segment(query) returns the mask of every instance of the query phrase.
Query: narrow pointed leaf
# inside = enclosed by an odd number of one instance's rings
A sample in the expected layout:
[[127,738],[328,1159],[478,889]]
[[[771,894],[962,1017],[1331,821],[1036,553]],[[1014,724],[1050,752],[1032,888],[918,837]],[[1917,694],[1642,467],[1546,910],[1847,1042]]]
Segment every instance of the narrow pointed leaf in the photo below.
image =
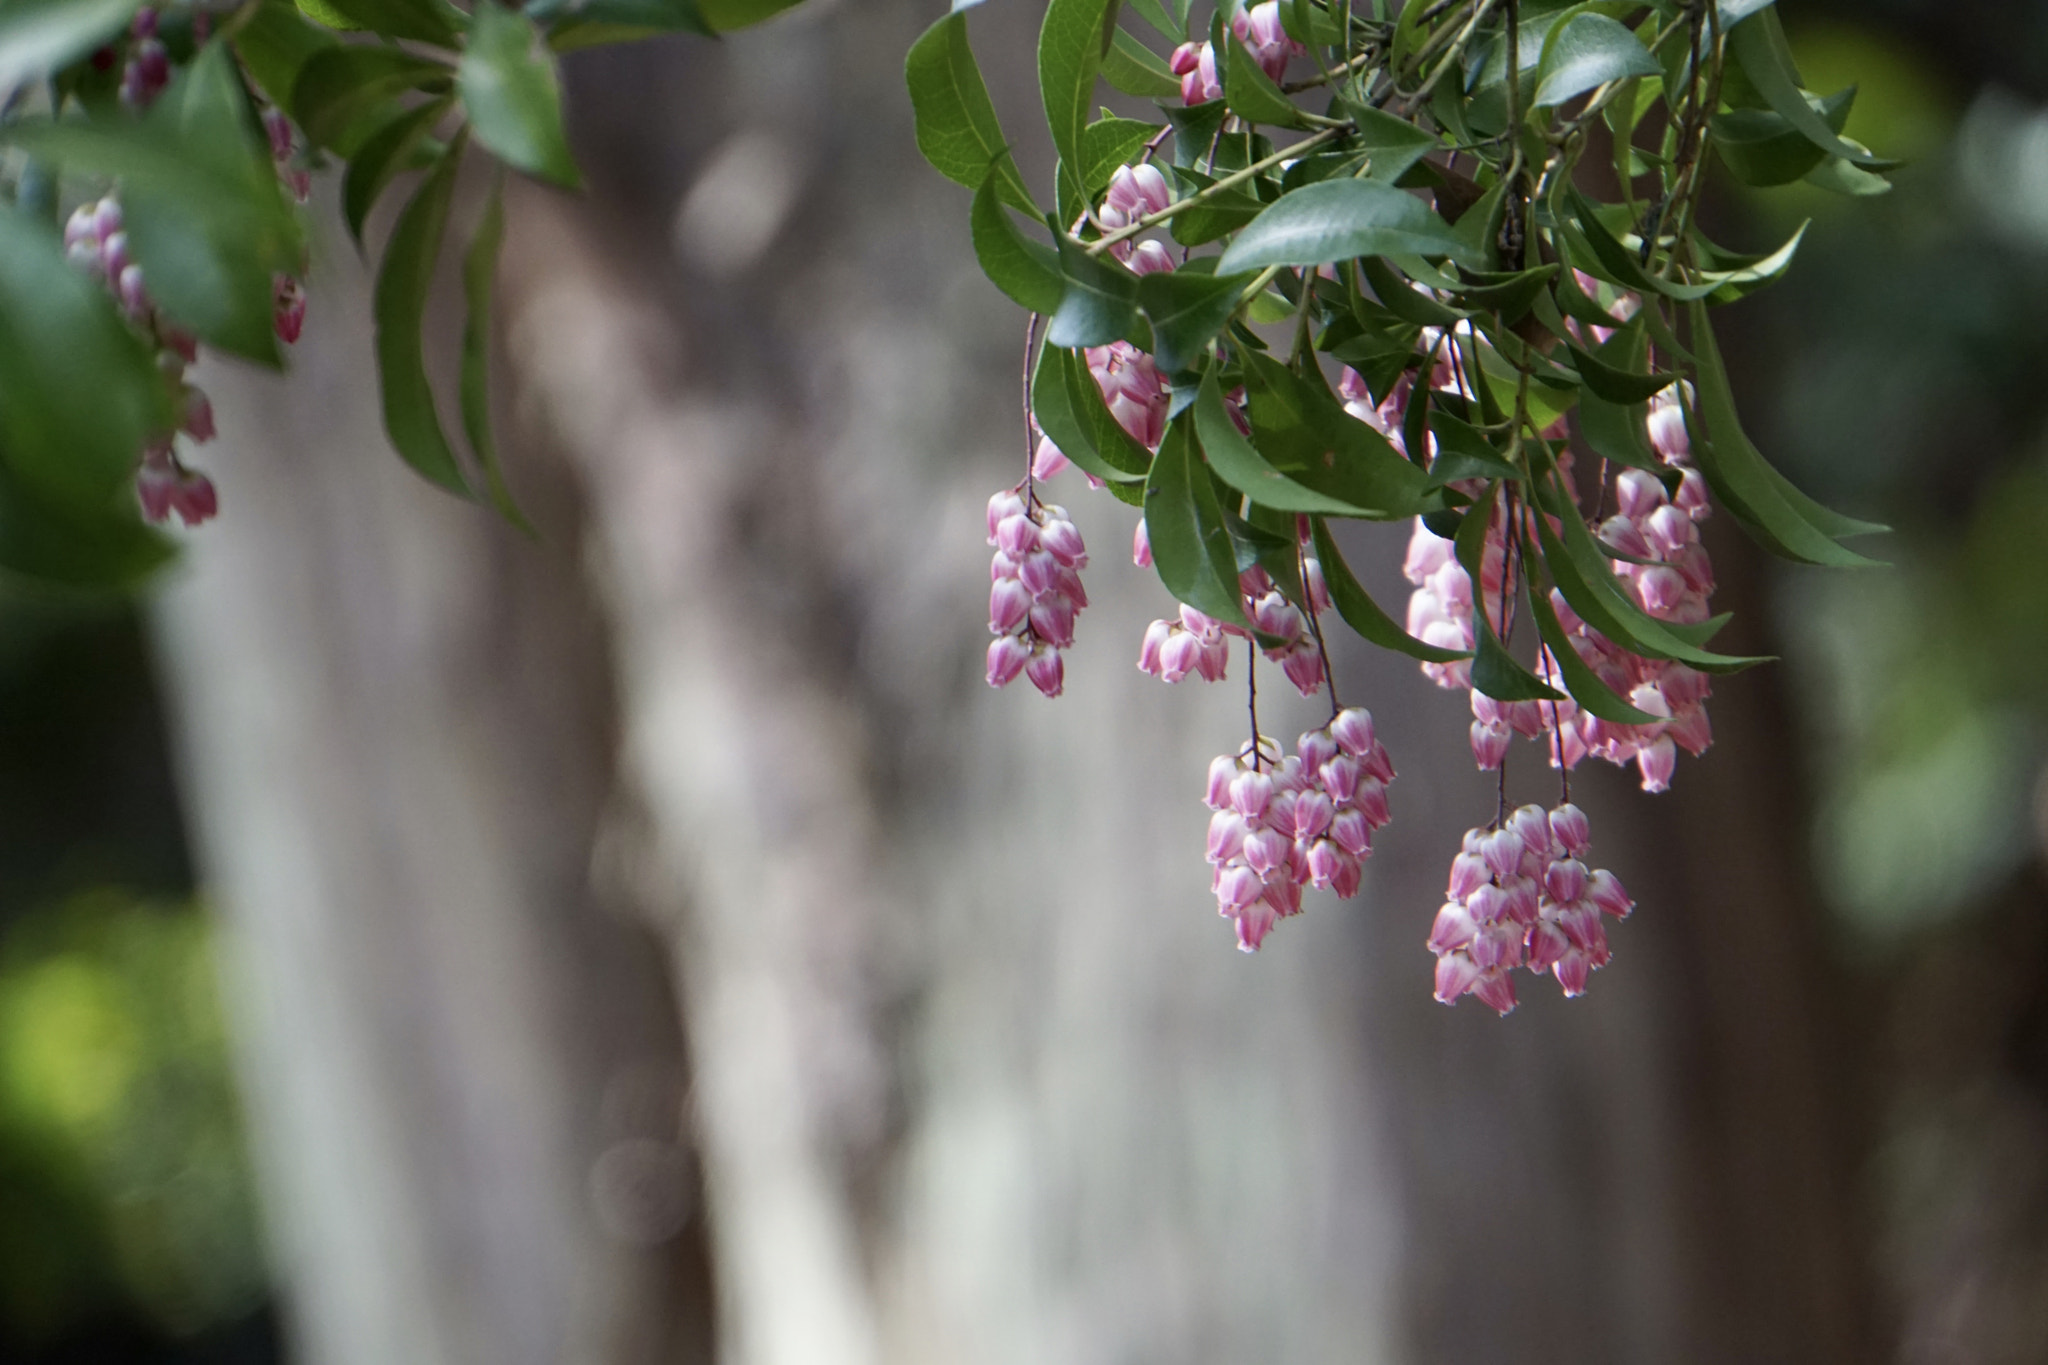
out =
[[[1141,483],[1147,464],[1131,460],[1120,447],[1116,453],[1134,468],[1123,468],[1110,464],[1097,449],[1092,413],[1084,425],[1085,406],[1078,409],[1068,385],[1069,353],[1047,344],[1042,350],[1032,383],[1032,414],[1042,432],[1077,466],[1109,484],[1114,491],[1119,485]],[[1099,389],[1094,402],[1101,404]]]
[[1421,199],[1391,186],[1368,180],[1331,180],[1306,186],[1283,195],[1240,232],[1217,266],[1219,274],[1238,273],[1271,265],[1318,266],[1363,256],[1409,253],[1425,256],[1446,256],[1480,265],[1469,248]]
[[1102,63],[1102,76],[1113,88],[1139,98],[1171,99],[1180,95],[1180,83],[1161,59],[1129,34],[1119,29]]
[[504,228],[502,173],[493,183],[483,216],[465,256],[463,272],[466,313],[460,376],[460,405],[464,431],[484,476],[488,498],[506,520],[531,535],[531,524],[519,509],[503,477],[492,432],[489,387],[492,294]]
[[553,54],[547,49],[532,21],[493,0],[475,0],[467,46],[458,68],[457,85],[477,141],[511,167],[566,188],[577,188],[580,180],[562,122],[559,82]]
[[1194,426],[1210,468],[1228,485],[1246,494],[1258,505],[1284,512],[1363,516],[1372,515],[1366,510],[1298,483],[1270,463],[1239,430],[1226,408],[1214,371],[1204,374],[1193,408]]
[[1144,502],[1146,531],[1159,577],[1176,599],[1220,621],[1250,629],[1242,608],[1235,551],[1208,469],[1197,451],[1191,423],[1184,417],[1171,425],[1147,479]]
[[1063,296],[1049,323],[1047,337],[1049,344],[1067,348],[1105,345],[1128,335],[1135,319],[1138,277],[1110,257],[1089,255],[1082,245],[1062,232],[1057,243],[1058,258],[1064,281]]
[[1048,314],[1058,308],[1066,288],[1054,249],[1024,236],[1000,201],[999,174],[993,167],[975,195],[970,214],[971,237],[978,261],[986,276],[1019,305],[1032,312]]
[[373,304],[376,346],[385,430],[402,458],[425,478],[458,495],[469,497],[469,490],[439,420],[424,363],[422,332],[428,293],[446,227],[462,145],[460,138],[421,184],[397,220],[376,281]]
[[343,202],[346,222],[352,237],[361,245],[364,224],[380,195],[397,175],[406,169],[436,123],[451,106],[445,97],[399,113],[362,143],[354,158],[349,161],[343,180]]
[[1038,67],[1043,105],[1054,146],[1073,190],[1085,193],[1078,183],[1079,168],[1085,164],[1082,144],[1104,55],[1113,42],[1116,0],[1050,0],[1041,27],[1038,49]]
[[1736,25],[1728,36],[1729,52],[1755,89],[1765,97],[1771,109],[1826,153],[1861,166],[1880,169],[1898,164],[1849,144],[1806,100],[1774,9],[1758,13]]
[[1320,516],[1312,521],[1314,546],[1333,605],[1347,625],[1369,643],[1401,653],[1424,662],[1447,663],[1471,657],[1470,653],[1428,645],[1408,634],[1368,594],[1349,569]]
[[978,188],[994,167],[999,197],[1013,208],[1036,217],[1039,211],[1015,166],[968,40],[966,14],[954,11],[932,25],[911,48],[906,60],[906,77],[913,108],[917,145],[930,164],[946,177],[970,189]]
[[1162,131],[1164,125],[1122,118],[1103,118],[1087,126],[1083,136],[1082,147],[1084,184],[1090,196],[1099,195],[1119,167],[1131,163],[1151,139]]
[[1250,282],[1251,276],[1210,277],[1192,271],[1165,271],[1139,277],[1137,299],[1151,323],[1155,362],[1162,372],[1170,375],[1193,367],[1206,355],[1210,341],[1220,332],[1236,310],[1239,297]]
[[1497,492],[1492,488],[1466,513],[1455,540],[1456,557],[1469,576],[1474,597],[1472,620],[1476,644],[1471,673],[1473,689],[1501,701],[1533,700],[1564,700],[1568,699],[1511,657],[1490,623],[1485,604],[1479,600],[1483,592],[1482,563],[1487,530]]
[[1250,123],[1299,129],[1308,126],[1300,110],[1277,86],[1233,35],[1226,35],[1227,58],[1224,75],[1225,101],[1233,112]]
[[1610,81],[1661,74],[1661,66],[1625,26],[1603,14],[1584,10],[1567,20],[1546,38],[1533,106],[1540,108],[1559,105]]

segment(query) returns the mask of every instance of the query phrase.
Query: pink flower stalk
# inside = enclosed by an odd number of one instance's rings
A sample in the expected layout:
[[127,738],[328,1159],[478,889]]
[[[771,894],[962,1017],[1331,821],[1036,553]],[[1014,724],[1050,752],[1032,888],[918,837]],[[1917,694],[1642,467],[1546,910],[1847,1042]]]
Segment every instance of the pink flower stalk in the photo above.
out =
[[1016,488],[995,493],[987,505],[988,542],[996,551],[991,560],[990,629],[994,637],[987,654],[986,678],[991,687],[1004,687],[1021,674],[1049,698],[1063,691],[1064,669],[1061,651],[1073,645],[1075,620],[1088,601],[1078,573],[1087,563],[1085,543],[1063,508],[1029,499]]
[[1603,869],[1589,871],[1581,859],[1587,848],[1587,821],[1578,807],[1563,803],[1549,812],[1533,805],[1520,808],[1499,829],[1468,831],[1452,866],[1444,905],[1439,910],[1426,945],[1436,956],[1436,997],[1448,1005],[1469,992],[1504,1015],[1517,1004],[1511,970],[1519,965],[1556,978],[1567,997],[1582,995],[1591,974],[1611,958],[1602,916],[1624,917],[1634,905],[1613,874]]
[[1281,757],[1276,746],[1264,738],[1235,757],[1219,756],[1210,766],[1204,802],[1212,809],[1207,856],[1215,870],[1212,883],[1221,915],[1234,921],[1241,950],[1254,952],[1279,919],[1299,913],[1304,884],[1351,898],[1360,888],[1363,860],[1371,855],[1370,831],[1387,823],[1385,784],[1393,775],[1392,764],[1374,736],[1370,713],[1353,707],[1338,714],[1329,726],[1301,735],[1294,754]]
[[137,494],[146,520],[160,524],[175,513],[186,526],[195,526],[215,516],[218,511],[217,491],[206,476],[186,468],[178,460],[167,438],[151,444],[143,453],[136,477]]

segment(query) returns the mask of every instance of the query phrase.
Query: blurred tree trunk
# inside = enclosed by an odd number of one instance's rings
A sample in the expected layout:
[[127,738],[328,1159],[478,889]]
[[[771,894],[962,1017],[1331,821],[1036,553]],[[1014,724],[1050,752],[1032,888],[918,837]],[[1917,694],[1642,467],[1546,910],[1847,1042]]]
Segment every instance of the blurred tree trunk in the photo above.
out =
[[[1768,673],[1722,688],[1722,744],[1659,804],[1588,777],[1596,851],[1643,899],[1588,1000],[1570,1005],[1530,982],[1513,1020],[1433,1004],[1424,937],[1458,833],[1491,812],[1491,782],[1470,771],[1461,708],[1398,661],[1343,652],[1345,699],[1373,706],[1401,770],[1390,828],[1358,902],[1318,902],[1249,960],[1235,953],[1205,891],[1199,782],[1209,756],[1239,743],[1243,700],[1234,687],[1164,689],[1129,667],[1143,623],[1169,604],[1126,560],[1130,510],[1064,488],[1095,555],[1066,698],[990,693],[979,682],[983,498],[1018,477],[1017,320],[967,254],[963,197],[915,160],[899,64],[924,15],[851,1],[726,40],[587,55],[572,67],[571,112],[595,193],[583,206],[531,189],[516,196],[503,280],[515,482],[544,534],[528,545],[413,480],[381,448],[364,390],[367,346],[329,291],[292,389],[222,388],[218,408],[265,415],[223,443],[224,522],[206,531],[162,618],[212,884],[245,944],[252,1087],[308,1359],[537,1359],[688,1359],[715,1316],[719,1358],[737,1365],[1079,1361],[1861,1362],[1877,1356],[1863,1286],[1859,1148],[1835,997],[1802,862]],[[642,1222],[584,1199],[605,1144],[676,1134],[607,1127],[630,1058],[674,1078],[687,1038],[691,1133],[710,1217],[637,1252],[604,1227],[659,1241],[663,1181],[629,1182]],[[1035,99],[1023,61],[1036,15],[994,5],[975,18],[999,105],[1022,144]],[[1354,561],[1392,601],[1400,534],[1378,529]],[[1282,737],[1316,722],[1271,688],[1263,715]],[[1546,778],[1523,759],[1515,799],[1547,801]],[[1729,559],[1732,605],[1762,615]],[[595,900],[655,926],[659,949]]]

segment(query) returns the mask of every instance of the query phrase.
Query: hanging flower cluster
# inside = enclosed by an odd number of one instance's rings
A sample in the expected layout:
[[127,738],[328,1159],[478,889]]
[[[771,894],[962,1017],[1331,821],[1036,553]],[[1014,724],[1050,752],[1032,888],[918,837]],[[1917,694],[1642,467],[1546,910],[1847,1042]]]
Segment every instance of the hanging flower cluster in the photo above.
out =
[[[1300,908],[1307,885],[1355,894],[1392,773],[1363,713],[1339,703],[1325,636],[1338,626],[1412,658],[1439,687],[1467,694],[1475,766],[1493,776],[1494,820],[1468,834],[1428,942],[1445,1002],[1473,993],[1503,1013],[1514,1005],[1513,968],[1551,974],[1574,997],[1610,956],[1605,921],[1632,908],[1616,877],[1586,865],[1587,822],[1569,797],[1570,774],[1589,758],[1634,767],[1646,792],[1668,788],[1680,755],[1709,749],[1711,678],[1760,661],[1715,649],[1714,572],[1699,529],[1717,505],[1765,546],[1808,564],[1868,564],[1842,541],[1882,529],[1822,507],[1772,468],[1743,431],[1707,313],[1780,277],[1798,245],[1748,254],[1709,240],[1694,213],[1710,157],[1752,185],[1798,179],[1856,194],[1882,189],[1887,163],[1816,115],[1769,4],[1651,0],[1628,8],[1535,6],[1514,0],[1294,1],[1183,7],[1095,0],[1049,0],[1036,53],[1057,169],[1048,212],[1008,154],[958,10],[932,25],[906,64],[921,148],[939,171],[974,191],[971,236],[985,274],[1026,310],[1027,479],[990,518],[998,560],[990,680],[1000,683],[1059,646],[1030,620],[1050,577],[1005,588],[1010,565],[1042,529],[1034,485],[1068,468],[1141,512],[1133,550],[1178,603],[1141,633],[1137,666],[1166,682],[1224,682],[1242,641],[1252,733],[1209,773],[1210,855],[1218,904],[1247,950]],[[1383,611],[1345,563],[1337,529],[1346,522],[1407,528],[1405,621]],[[1333,721],[1285,754],[1257,725],[1256,676],[1263,655],[1306,697],[1329,693]],[[1556,807],[1509,807],[1507,774],[1519,736],[1559,783]],[[1097,112],[1100,81],[1157,104],[1157,116]]]

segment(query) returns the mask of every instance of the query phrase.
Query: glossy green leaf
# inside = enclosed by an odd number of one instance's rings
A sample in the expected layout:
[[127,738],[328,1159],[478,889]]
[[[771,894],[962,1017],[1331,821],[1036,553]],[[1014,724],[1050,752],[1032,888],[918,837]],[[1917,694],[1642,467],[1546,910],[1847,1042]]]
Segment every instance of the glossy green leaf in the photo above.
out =
[[1225,102],[1233,112],[1250,123],[1287,128],[1303,128],[1308,126],[1300,110],[1266,74],[1235,36],[1226,36],[1224,71]]
[[1649,447],[1645,426],[1645,412],[1641,404],[1623,405],[1610,403],[1588,390],[1581,395],[1577,410],[1581,434],[1595,454],[1613,463],[1654,471],[1662,469],[1661,462]]
[[1343,620],[1360,637],[1377,646],[1393,650],[1425,662],[1447,663],[1471,657],[1470,653],[1431,646],[1407,634],[1394,619],[1387,615],[1360,585],[1348,567],[1321,517],[1312,520],[1314,548],[1332,603]]
[[1616,693],[1586,664],[1573,647],[1545,593],[1539,589],[1530,592],[1527,599],[1540,635],[1557,665],[1564,687],[1579,707],[1597,717],[1614,723],[1630,725],[1655,724],[1660,718],[1634,707]]
[[1520,480],[1521,472],[1501,455],[1478,429],[1442,409],[1429,413],[1427,420],[1428,430],[1436,436],[1436,453],[1430,464],[1428,487],[1439,488],[1452,481],[1475,478]]
[[86,55],[121,32],[137,8],[137,0],[10,0],[0,7],[0,104],[7,103],[24,84],[44,77]]
[[461,13],[443,0],[321,0],[324,4],[358,27],[392,38],[409,39],[447,47],[455,47],[460,28]]
[[971,236],[977,259],[985,275],[1014,301],[1031,312],[1049,314],[1059,307],[1066,286],[1054,249],[1023,235],[999,200],[998,175],[993,167],[974,197],[970,215]]
[[1102,61],[1102,76],[1113,88],[1139,98],[1171,99],[1180,95],[1180,83],[1161,59],[1129,34],[1119,29]]
[[1155,363],[1168,375],[1195,367],[1205,355],[1209,344],[1237,310],[1239,297],[1252,281],[1250,276],[1215,277],[1190,271],[1159,272],[1139,277],[1137,300],[1151,323]]
[[389,119],[395,97],[413,89],[437,92],[447,89],[455,73],[448,65],[391,47],[339,46],[313,54],[306,60],[293,87],[290,112],[311,143],[350,156],[367,136]]
[[1145,525],[1157,574],[1174,598],[1217,620],[1249,629],[1241,604],[1236,554],[1208,468],[1197,450],[1191,423],[1184,417],[1171,424],[1146,482],[1144,505]]
[[118,589],[134,586],[175,556],[175,548],[168,539],[143,524],[132,496],[120,492],[98,509],[82,508],[48,496],[17,476],[4,458],[0,458],[0,569],[43,583],[90,589]]
[[1360,268],[1380,304],[1400,320],[1423,326],[1450,327],[1464,320],[1465,314],[1437,300],[1408,287],[1390,265],[1378,257],[1366,257],[1360,261]]
[[445,115],[452,102],[444,97],[398,113],[367,139],[348,163],[343,182],[344,216],[350,233],[360,246],[364,224],[377,199],[399,173],[408,168],[436,122]]
[[144,441],[172,426],[167,393],[150,351],[122,321],[108,293],[68,264],[55,229],[0,201],[0,459],[36,496],[83,514],[100,514],[131,475]]
[[[1823,162],[1828,155],[1782,116],[1767,110],[1740,108],[1715,115],[1711,121],[1714,148],[1734,176],[1744,184],[1762,187],[1778,186],[1798,180]],[[1825,123],[1839,135],[1844,127],[1856,93],[1853,86],[1823,101],[1818,112]]]
[[1716,493],[1767,546],[1793,559],[1836,567],[1869,567],[1878,563],[1837,544],[1834,537],[1878,532],[1887,528],[1837,514],[1805,495],[1768,464],[1743,432],[1716,343],[1702,304],[1695,303],[1690,312],[1698,401],[1691,421],[1695,462]]
[[485,479],[486,492],[494,506],[510,523],[531,534],[532,527],[514,500],[503,476],[492,431],[489,390],[492,295],[504,228],[502,172],[493,181],[484,212],[464,259],[463,274],[466,313],[459,386],[460,407],[464,431]]
[[1593,11],[1583,11],[1566,20],[1546,41],[1533,106],[1540,108],[1562,104],[1601,85],[1633,77],[1661,75],[1659,64],[1628,29],[1614,19]]
[[1768,102],[1772,110],[1828,154],[1865,167],[1879,169],[1898,164],[1873,155],[1845,141],[1809,103],[1801,88],[1775,9],[1767,9],[1737,24],[1728,36],[1729,53],[1746,78]]
[[1082,351],[1066,351],[1059,354],[1069,407],[1086,434],[1087,444],[1116,475],[1119,481],[1145,476],[1153,461],[1153,453],[1132,438],[1107,407],[1101,386],[1097,382]]
[[1161,0],[1126,0],[1129,11],[1137,14],[1168,40],[1177,44],[1186,36],[1185,23],[1177,20]]
[[1538,296],[1545,295],[1551,281],[1559,271],[1555,264],[1547,264],[1513,272],[1465,272],[1465,281],[1454,296],[1462,307],[1497,313],[1502,321],[1511,325],[1528,313]]
[[1319,375],[1306,380],[1270,356],[1248,351],[1243,356],[1254,444],[1267,461],[1294,481],[1351,505],[1361,515],[1390,519],[1413,515],[1419,510],[1427,479],[1422,470],[1404,458],[1380,432],[1348,414],[1322,384]]
[[1117,8],[1115,0],[1049,0],[1041,28],[1038,49],[1038,68],[1043,105],[1054,145],[1065,174],[1073,177],[1085,162],[1082,143],[1094,100],[1094,91],[1105,53],[1113,41]]
[[1358,257],[1404,253],[1472,260],[1472,252],[1422,200],[1396,188],[1370,180],[1333,180],[1306,186],[1282,196],[1239,233],[1219,262],[1218,273],[1239,273],[1271,265],[1320,266]]
[[928,162],[944,176],[970,189],[978,188],[994,167],[998,194],[1010,206],[1036,217],[1039,211],[1015,166],[968,41],[965,14],[954,11],[931,26],[911,48],[906,60],[906,77],[913,108],[917,146]]
[[1204,374],[1192,411],[1195,430],[1210,467],[1227,485],[1244,493],[1258,505],[1283,512],[1367,516],[1372,512],[1298,483],[1269,462],[1241,432],[1227,410],[1214,371]]
[[1565,695],[1550,687],[1512,657],[1491,626],[1485,605],[1477,600],[1483,585],[1482,564],[1487,524],[1490,520],[1498,491],[1491,488],[1465,515],[1454,542],[1457,559],[1470,577],[1475,597],[1472,621],[1476,642],[1471,671],[1472,689],[1500,701],[1535,700],[1566,700]]
[[1357,130],[1347,144],[1366,153],[1369,160],[1368,179],[1392,184],[1441,143],[1439,137],[1418,127],[1411,122],[1370,106],[1362,106],[1350,111]]
[[1048,343],[1065,348],[1105,345],[1130,333],[1135,319],[1138,277],[1108,256],[1092,256],[1068,235],[1061,234],[1057,244],[1058,258],[1064,281],[1063,296],[1047,327]]
[[469,497],[469,490],[438,417],[424,362],[422,330],[429,289],[445,232],[463,140],[459,138],[415,192],[396,222],[376,281],[373,304],[376,346],[385,429],[400,456],[425,478],[456,494]]
[[1117,169],[1134,161],[1148,142],[1162,131],[1163,126],[1142,121],[1111,117],[1098,120],[1085,129],[1082,144],[1084,186],[1091,198],[1099,195],[1108,184]]
[[[1182,210],[1167,225],[1175,242],[1185,246],[1203,245],[1239,228],[1256,218],[1267,207],[1264,202],[1238,189],[1226,189],[1215,193],[1200,203]],[[1205,189],[1215,183],[1215,178],[1185,167],[1176,169],[1176,175],[1198,189]]]
[[576,188],[581,182],[562,122],[559,82],[553,54],[547,49],[531,19],[492,0],[475,0],[468,43],[457,72],[457,86],[476,140],[510,167],[567,188]]
[[1586,623],[1618,645],[1649,658],[1675,660],[1706,672],[1735,672],[1766,660],[1760,658],[1725,655],[1704,648],[1702,642],[1717,626],[1713,623],[1688,626],[1662,620],[1647,613],[1631,598],[1615,576],[1609,560],[1573,502],[1563,495],[1551,490],[1544,505],[1558,519],[1561,531],[1553,531],[1548,517],[1535,518],[1546,567],[1566,601]]
[[237,31],[234,41],[235,53],[261,92],[280,107],[289,108],[296,79],[305,62],[317,53],[339,45],[335,35],[307,21],[288,0],[260,0]]
[[295,8],[304,17],[313,23],[326,29],[344,32],[360,32],[363,26],[336,7],[331,0],[295,0]]
[[1619,367],[1593,353],[1574,345],[1568,348],[1587,390],[1609,403],[1626,406],[1644,402],[1680,378],[1676,372],[1656,371],[1645,373]]
[[1868,197],[1886,194],[1893,189],[1892,183],[1875,173],[1836,157],[1829,157],[1802,178],[1806,183],[1831,192],[1852,197]]

